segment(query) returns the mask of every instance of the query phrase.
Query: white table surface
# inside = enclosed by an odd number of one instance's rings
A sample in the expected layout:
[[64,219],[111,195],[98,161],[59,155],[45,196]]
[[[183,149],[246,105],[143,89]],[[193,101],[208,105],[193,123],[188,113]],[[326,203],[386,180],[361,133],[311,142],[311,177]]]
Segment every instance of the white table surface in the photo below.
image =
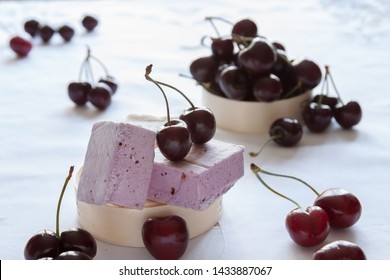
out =
[[[390,253],[390,174],[390,133],[389,129],[390,111],[389,79],[390,75],[390,32],[389,3],[382,0],[333,1],[329,0],[272,1],[228,0],[206,1],[148,1],[0,1],[1,24],[9,31],[0,31],[0,259],[22,259],[25,242],[40,229],[55,229],[55,212],[58,195],[70,165],[82,166],[92,124],[100,120],[124,121],[129,114],[149,114],[161,116],[166,112],[163,101],[156,88],[144,79],[144,67],[150,63],[154,64],[154,76],[185,91],[196,104],[200,102],[201,88],[191,80],[179,77],[179,73],[188,74],[188,66],[193,59],[210,53],[209,49],[199,46],[202,35],[214,35],[213,28],[204,20],[205,16],[219,16],[234,21],[248,17],[256,21],[262,34],[273,40],[280,40],[285,44],[290,57],[306,57],[317,61],[321,66],[328,63],[344,100],[356,99],[363,107],[363,119],[355,129],[348,131],[341,130],[335,123],[324,134],[314,134],[306,131],[300,144],[293,148],[282,148],[273,144],[269,145],[260,158],[250,158],[247,152],[255,150],[269,137],[265,134],[247,135],[218,130],[215,138],[245,145],[245,175],[224,197],[224,211],[220,223],[208,233],[192,241],[183,259],[310,259],[315,248],[301,248],[292,242],[284,227],[285,216],[295,206],[265,190],[248,168],[252,161],[270,171],[299,176],[321,191],[331,187],[347,188],[360,199],[363,207],[362,217],[356,225],[346,230],[332,230],[325,243],[343,238],[361,245],[369,259],[390,259]],[[93,54],[101,59],[119,82],[120,87],[110,107],[102,113],[91,107],[76,108],[69,99],[66,92],[67,84],[78,77],[79,68],[88,44]],[[42,46],[37,38],[28,58],[18,60],[7,45],[10,35],[22,31],[22,22],[31,16],[56,26],[67,22],[75,27],[76,35],[71,43],[63,44],[57,35],[50,44]],[[115,246],[99,242],[96,259],[151,259],[146,250]],[[292,181],[265,177],[269,183],[308,206],[315,200],[314,194],[304,187]],[[60,221],[62,229],[77,226],[77,212],[74,193],[70,187],[64,197]],[[85,12],[99,16],[101,24],[94,33],[87,34],[81,29],[80,19]],[[171,94],[171,111],[177,115],[187,104],[178,96]],[[221,32],[228,31],[230,26],[220,23]]]

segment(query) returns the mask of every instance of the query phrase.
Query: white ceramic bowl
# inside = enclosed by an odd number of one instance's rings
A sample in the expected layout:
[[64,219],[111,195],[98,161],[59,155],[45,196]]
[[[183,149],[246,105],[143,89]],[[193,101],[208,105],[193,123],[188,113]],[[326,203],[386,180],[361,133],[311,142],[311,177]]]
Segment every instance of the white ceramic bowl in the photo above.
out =
[[308,91],[298,96],[286,99],[269,102],[243,101],[238,101],[225,98],[211,93],[203,89],[202,96],[203,105],[209,108],[214,114],[216,119],[217,127],[223,129],[230,131],[244,133],[267,133],[272,123],[278,118],[287,117],[294,118],[300,120],[303,106],[306,103],[310,100],[312,92]]
[[[170,215],[177,215],[183,218],[187,223],[190,239],[194,238],[206,232],[215,226],[218,222],[222,213],[222,198],[220,197],[208,208],[202,211],[196,211],[191,209],[168,205],[152,201],[146,201],[144,209],[140,210],[121,207],[113,205],[95,205],[86,203],[81,201],[77,201],[78,219],[80,226],[91,233],[94,237],[105,242],[117,245],[136,247],[144,247],[141,233],[144,222],[151,217],[162,217]],[[82,169],[79,169],[74,179],[76,194]]]

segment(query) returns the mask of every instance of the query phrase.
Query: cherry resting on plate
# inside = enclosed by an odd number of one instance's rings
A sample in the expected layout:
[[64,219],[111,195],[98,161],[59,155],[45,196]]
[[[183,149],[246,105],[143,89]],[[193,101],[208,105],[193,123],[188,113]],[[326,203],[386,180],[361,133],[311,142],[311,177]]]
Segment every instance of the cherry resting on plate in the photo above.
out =
[[357,245],[348,241],[338,240],[325,245],[321,248],[314,252],[313,257],[314,260],[366,260],[366,257],[362,249]]
[[297,202],[271,188],[261,177],[259,173],[269,174],[258,167],[253,162],[250,166],[251,170],[263,185],[272,192],[288,200],[296,205],[298,207],[289,212],[285,220],[285,226],[292,240],[299,245],[305,247],[309,247],[317,245],[323,242],[327,237],[330,230],[329,219],[327,213],[320,207],[316,206],[312,206],[302,209]]
[[142,237],[146,248],[154,258],[161,260],[176,260],[182,257],[186,250],[189,240],[189,235],[186,221],[180,217],[175,215],[171,215],[166,217],[149,218],[144,224],[142,230]]
[[25,57],[28,55],[32,48],[32,46],[31,42],[19,36],[13,36],[9,42],[9,44],[10,48],[20,57]]

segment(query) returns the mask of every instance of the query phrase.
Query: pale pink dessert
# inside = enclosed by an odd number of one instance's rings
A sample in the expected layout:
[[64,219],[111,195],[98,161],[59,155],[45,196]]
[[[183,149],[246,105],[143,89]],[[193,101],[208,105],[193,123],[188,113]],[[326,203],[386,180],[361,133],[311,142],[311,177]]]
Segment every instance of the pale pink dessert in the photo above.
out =
[[88,146],[78,188],[77,199],[84,202],[98,205],[111,204],[131,208],[142,209],[146,199],[151,178],[155,149],[155,144],[156,132],[145,128],[127,123],[116,123],[107,121],[94,124]]
[[225,193],[233,186],[236,181],[244,175],[243,146],[237,145],[216,140],[212,140],[203,145],[193,145],[190,152],[183,161],[175,162],[168,161],[156,148],[155,160],[148,194],[148,198],[152,200],[172,205],[179,206],[196,210],[204,210],[219,197]]

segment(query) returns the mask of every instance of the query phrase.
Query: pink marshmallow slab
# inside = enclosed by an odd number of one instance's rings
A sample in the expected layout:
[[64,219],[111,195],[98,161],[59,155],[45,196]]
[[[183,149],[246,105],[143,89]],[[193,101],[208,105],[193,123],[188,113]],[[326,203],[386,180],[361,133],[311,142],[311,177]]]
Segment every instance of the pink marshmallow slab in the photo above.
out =
[[80,179],[77,196],[78,200],[88,203],[98,205],[112,204],[129,208],[142,209],[144,205],[150,182],[153,165],[156,133],[151,130],[127,123],[101,122],[97,122],[93,127],[86,154],[82,173]]
[[242,146],[216,140],[212,140],[203,145],[193,145],[190,152],[183,161],[177,162],[173,162],[166,160],[162,154],[156,148],[155,160],[148,195],[149,199],[172,205],[179,206],[196,210],[204,210],[219,197],[225,193],[233,186],[236,181],[244,175],[244,162],[243,155],[244,147]]

